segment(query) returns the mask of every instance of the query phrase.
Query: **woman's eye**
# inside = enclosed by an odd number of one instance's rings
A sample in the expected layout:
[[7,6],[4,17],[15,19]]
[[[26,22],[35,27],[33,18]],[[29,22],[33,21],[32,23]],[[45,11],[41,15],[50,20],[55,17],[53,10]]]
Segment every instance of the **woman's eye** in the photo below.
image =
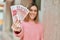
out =
[[30,11],[32,11],[31,8]]
[[37,12],[37,10],[34,10],[34,12]]
[[38,12],[36,11],[38,10],[34,10],[30,9],[30,11]]

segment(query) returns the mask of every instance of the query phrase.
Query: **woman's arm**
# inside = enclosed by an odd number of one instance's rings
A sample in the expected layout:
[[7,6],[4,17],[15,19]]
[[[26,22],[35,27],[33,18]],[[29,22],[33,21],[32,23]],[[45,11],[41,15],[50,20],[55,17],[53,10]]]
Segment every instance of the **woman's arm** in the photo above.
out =
[[42,30],[41,35],[41,40],[43,40],[44,39],[43,35],[44,35]]
[[41,28],[40,31],[40,36],[41,38],[39,39],[44,40],[44,29],[42,23],[40,27]]

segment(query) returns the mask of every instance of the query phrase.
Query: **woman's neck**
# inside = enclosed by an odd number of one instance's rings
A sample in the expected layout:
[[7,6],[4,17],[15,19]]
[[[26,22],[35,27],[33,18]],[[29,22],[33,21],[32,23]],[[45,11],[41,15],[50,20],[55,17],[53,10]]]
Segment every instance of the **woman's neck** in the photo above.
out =
[[33,19],[29,19],[29,21],[35,21]]
[[30,19],[29,22],[31,22],[35,23],[35,21]]
[[38,23],[38,22],[33,21],[35,20],[30,19],[29,22]]

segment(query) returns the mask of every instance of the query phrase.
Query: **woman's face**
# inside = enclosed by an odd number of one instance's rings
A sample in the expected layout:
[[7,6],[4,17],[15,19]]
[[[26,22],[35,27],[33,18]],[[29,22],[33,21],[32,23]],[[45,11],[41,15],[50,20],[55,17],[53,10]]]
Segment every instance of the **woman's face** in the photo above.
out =
[[29,13],[30,19],[34,20],[34,19],[37,15],[38,11],[37,13],[37,7],[36,6],[32,6],[31,8],[30,6],[30,12]]

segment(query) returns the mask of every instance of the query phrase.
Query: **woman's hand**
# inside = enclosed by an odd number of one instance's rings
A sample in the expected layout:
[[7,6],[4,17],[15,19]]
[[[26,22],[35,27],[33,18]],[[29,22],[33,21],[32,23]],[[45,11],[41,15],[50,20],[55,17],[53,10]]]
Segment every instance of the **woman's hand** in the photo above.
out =
[[22,29],[20,25],[20,23],[21,22],[17,21],[11,25],[13,26],[11,27],[14,32],[15,30],[17,34],[22,31]]

